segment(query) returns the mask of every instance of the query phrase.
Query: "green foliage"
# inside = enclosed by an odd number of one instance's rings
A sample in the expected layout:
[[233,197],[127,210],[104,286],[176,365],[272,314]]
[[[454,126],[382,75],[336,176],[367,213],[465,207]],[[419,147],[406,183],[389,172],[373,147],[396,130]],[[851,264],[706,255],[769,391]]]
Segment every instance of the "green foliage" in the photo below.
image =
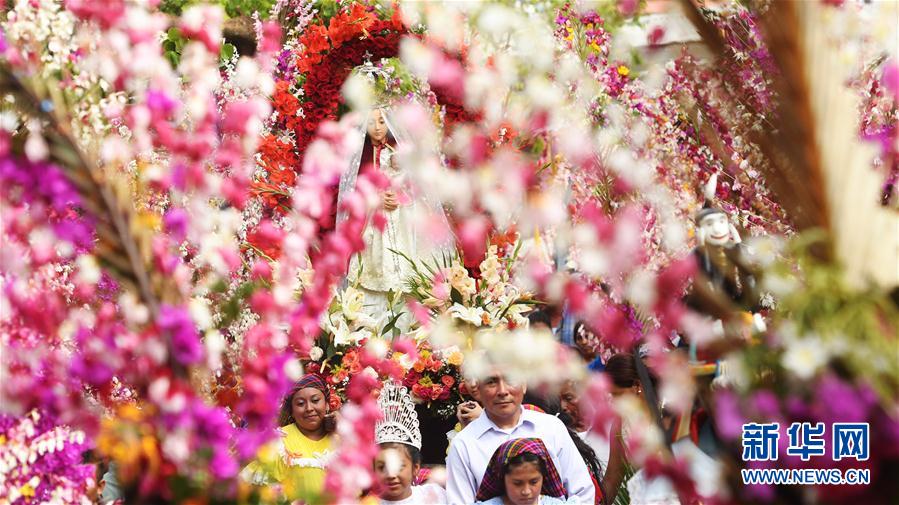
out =
[[229,60],[233,57],[236,52],[236,47],[229,43],[224,43],[221,48],[220,55],[220,61],[225,62]]
[[250,16],[255,12],[258,12],[261,19],[267,19],[276,0],[220,0],[220,4],[224,7],[226,13],[229,17]]
[[167,31],[166,36],[163,40],[162,44],[165,57],[173,67],[178,67],[183,49],[187,41],[178,28],[172,27]]
[[390,58],[383,62],[383,68],[390,73],[389,82],[381,76],[377,77],[375,83],[375,91],[380,96],[406,96],[412,93],[417,93],[422,89],[422,85],[402,63],[396,58]]
[[[182,34],[178,28],[172,27],[167,31],[166,36],[162,42],[164,55],[173,68],[178,66],[184,47],[188,41]],[[220,52],[220,61],[223,63],[231,59],[234,55],[236,51],[235,46],[229,43],[223,43]]]
[[[218,328],[223,329],[229,326],[239,317],[242,307],[246,306],[249,298],[258,287],[256,282],[249,281],[240,285],[228,299],[224,300],[220,307],[221,320],[218,323]],[[223,292],[226,288],[223,282],[213,288],[214,292]]]
[[159,5],[159,11],[175,16],[180,16],[184,9],[191,4],[194,3],[194,0],[163,0]]
[[899,332],[899,309],[884,291],[873,286],[861,287],[852,286],[846,281],[843,269],[834,264],[821,262],[811,253],[813,246],[822,244],[821,233],[806,232],[790,242],[783,255],[792,260],[775,263],[766,273],[767,284],[781,286],[775,320],[780,322],[778,336],[782,345],[752,345],[742,353],[746,370],[765,370],[765,374],[758,374],[751,377],[750,389],[770,388],[782,395],[792,392],[798,386],[792,373],[782,366],[782,354],[790,344],[790,338],[815,338],[824,348],[832,350],[830,368],[845,377],[869,384],[876,391],[883,405],[894,405],[899,394],[899,369],[896,365],[897,339]]
[[317,3],[316,8],[318,9],[318,13],[319,17],[326,21],[333,17],[338,11],[340,6],[338,2],[334,0],[321,0]]
[[[251,16],[255,12],[259,13],[260,18],[267,19],[276,0],[217,0],[215,3],[222,6],[228,17]],[[174,16],[180,16],[185,9],[192,5],[200,3],[205,3],[198,0],[164,0],[160,3],[159,10]]]
[[627,487],[627,483],[633,476],[636,472],[627,459],[624,459],[624,464],[622,480],[614,500],[613,505],[629,505],[631,501]]

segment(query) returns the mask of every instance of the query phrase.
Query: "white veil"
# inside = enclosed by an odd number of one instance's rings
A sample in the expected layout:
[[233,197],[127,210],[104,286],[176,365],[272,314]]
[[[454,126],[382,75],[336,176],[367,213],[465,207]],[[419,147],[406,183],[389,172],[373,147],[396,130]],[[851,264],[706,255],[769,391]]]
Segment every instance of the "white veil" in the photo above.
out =
[[[412,187],[413,193],[411,197],[416,203],[416,212],[421,220],[439,224],[444,227],[442,235],[447,238],[441,240],[421,239],[422,230],[415,230],[413,250],[418,252],[419,258],[409,258],[413,260],[427,260],[429,264],[433,263],[432,255],[439,258],[445,253],[452,253],[454,249],[454,238],[441,202],[434,202],[423,193]],[[368,115],[360,116],[360,121],[356,128],[354,137],[357,141],[354,147],[349,167],[341,174],[338,191],[336,225],[347,219],[347,212],[343,206],[345,199],[354,191],[360,170],[367,131]],[[395,140],[397,148],[404,144],[412,142],[412,138],[396,121],[392,110],[386,106],[377,106],[381,111],[390,136]]]

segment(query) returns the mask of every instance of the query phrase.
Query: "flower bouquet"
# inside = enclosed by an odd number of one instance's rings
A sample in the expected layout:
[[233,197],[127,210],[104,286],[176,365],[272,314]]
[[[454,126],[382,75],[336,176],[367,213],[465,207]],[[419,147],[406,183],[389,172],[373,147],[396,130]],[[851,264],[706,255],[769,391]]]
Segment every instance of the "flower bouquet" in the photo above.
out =
[[414,275],[407,279],[407,292],[425,306],[433,318],[446,312],[459,323],[466,323],[476,327],[502,327],[514,328],[528,323],[524,314],[530,311],[536,302],[529,293],[523,292],[510,281],[520,245],[510,257],[500,258],[496,245],[491,245],[479,267],[480,279],[473,278],[465,268],[458,253],[451,256],[445,255],[439,259],[435,258],[431,266],[426,262],[417,263],[404,256],[413,266]]
[[319,373],[326,379],[336,394],[332,395],[332,409],[338,408],[342,401],[346,400],[345,390],[351,377],[363,371],[366,367],[360,359],[363,346],[380,347],[386,354],[387,344],[383,337],[392,331],[401,314],[392,310],[384,313],[376,318],[365,311],[363,292],[352,285],[335,296],[328,311],[321,317],[321,333],[309,353],[310,362],[306,367],[307,371]]
[[463,353],[456,347],[450,347],[439,350],[434,349],[425,341],[420,345],[418,358],[406,374],[403,383],[410,390],[414,400],[419,403],[425,404],[427,409],[437,416],[446,419],[455,414],[457,405],[463,401],[460,389],[461,379],[460,369],[463,361]]

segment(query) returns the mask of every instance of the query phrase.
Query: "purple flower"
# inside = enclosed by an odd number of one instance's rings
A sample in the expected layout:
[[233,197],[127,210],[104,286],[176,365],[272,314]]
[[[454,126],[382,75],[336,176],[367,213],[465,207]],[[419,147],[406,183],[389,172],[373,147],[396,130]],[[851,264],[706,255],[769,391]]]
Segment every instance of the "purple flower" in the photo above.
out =
[[757,415],[758,418],[770,421],[776,420],[782,418],[779,401],[777,397],[772,391],[762,390],[757,392],[752,396],[751,401],[753,406],[753,410]]
[[5,157],[0,162],[0,188],[9,195],[18,195],[9,197],[11,201],[20,200],[24,203],[37,205],[41,204],[50,208],[49,219],[51,226],[58,238],[73,243],[80,252],[89,251],[93,245],[93,231],[90,217],[77,210],[81,202],[80,196],[63,172],[57,167],[48,163],[33,163],[20,158]]
[[172,235],[175,240],[179,242],[183,241],[186,235],[188,218],[184,210],[179,208],[170,208],[165,214],[163,218],[163,223],[167,231]]
[[872,399],[863,395],[851,384],[844,382],[831,373],[822,378],[816,389],[816,411],[817,417],[827,424],[835,422],[864,422],[868,417],[868,412],[872,403]]
[[197,330],[187,310],[183,308],[164,304],[160,308],[157,324],[160,330],[169,337],[174,358],[183,365],[189,365],[199,362],[203,357],[203,347]]
[[163,92],[156,90],[149,90],[146,95],[146,105],[153,113],[161,115],[163,117],[167,117],[176,109],[177,102]]
[[737,397],[732,391],[726,390],[720,390],[715,397],[715,416],[716,426],[721,436],[725,439],[735,440],[740,437],[745,419],[740,411]]

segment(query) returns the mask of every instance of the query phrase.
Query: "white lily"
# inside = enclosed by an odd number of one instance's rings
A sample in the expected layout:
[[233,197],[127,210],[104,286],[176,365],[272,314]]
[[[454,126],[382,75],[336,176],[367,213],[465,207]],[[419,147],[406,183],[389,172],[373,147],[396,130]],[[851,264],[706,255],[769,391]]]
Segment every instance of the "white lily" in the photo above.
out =
[[341,295],[341,309],[347,319],[351,321],[355,320],[361,315],[363,315],[364,305],[364,295],[361,291],[349,286]]
[[363,339],[368,338],[372,335],[370,331],[363,329],[352,331],[351,332],[345,320],[340,320],[336,328],[334,328],[334,343],[338,346],[343,346],[356,345]]
[[483,308],[479,307],[465,307],[457,303],[450,307],[449,312],[453,317],[470,323],[476,326],[482,326],[484,323],[485,316],[489,316]]

